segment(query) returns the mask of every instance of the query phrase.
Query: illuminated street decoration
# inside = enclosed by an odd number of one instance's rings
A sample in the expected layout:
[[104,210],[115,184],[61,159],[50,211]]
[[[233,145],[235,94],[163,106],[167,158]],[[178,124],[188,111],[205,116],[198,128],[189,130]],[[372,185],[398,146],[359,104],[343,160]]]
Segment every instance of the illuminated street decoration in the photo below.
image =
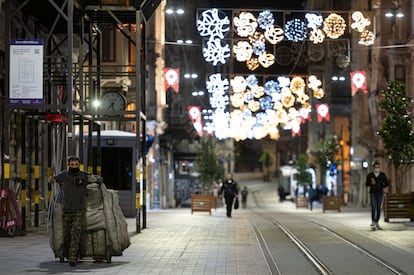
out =
[[367,18],[365,18],[363,14],[361,12],[357,11],[352,14],[352,19],[355,21],[351,24],[351,28],[355,29],[359,32],[363,32],[371,23],[371,21]]
[[[279,139],[281,129],[292,131],[292,135],[300,135],[301,125],[311,119],[312,106],[309,99],[320,100],[325,96],[322,81],[315,75],[305,76],[271,76],[276,62],[283,66],[288,66],[291,62],[281,62],[287,58],[293,58],[289,46],[284,45],[278,46],[283,41],[290,41],[291,46],[304,41],[309,41],[314,44],[320,44],[330,40],[343,39],[349,39],[349,34],[352,30],[360,34],[360,43],[366,45],[372,44],[375,36],[371,28],[371,20],[359,12],[352,13],[352,18],[347,12],[287,11],[280,10],[244,11],[210,9],[200,12],[197,22],[197,29],[203,38],[203,54],[205,60],[215,66],[225,64],[231,58],[238,62],[244,63],[247,69],[252,73],[243,75],[233,75],[228,78],[218,73],[210,75],[206,83],[212,109],[210,129],[214,129],[214,134],[218,139],[232,138],[239,140],[268,137],[272,139]],[[329,106],[325,104],[317,104],[318,121],[329,120]],[[252,72],[259,69],[264,75],[256,75]],[[234,16],[229,19],[230,13]],[[266,68],[271,73],[266,73]]]
[[339,14],[332,13],[325,19],[323,25],[323,29],[326,34],[329,38],[336,39],[340,37],[344,34],[346,29],[346,25],[345,21],[342,16],[338,15]]
[[165,68],[164,71],[164,82],[165,90],[166,92],[168,88],[172,88],[175,93],[178,93],[179,91],[179,79],[180,71],[179,69],[169,68]]
[[235,45],[233,47],[233,53],[235,54],[236,60],[241,62],[250,60],[251,59],[253,52],[253,48],[251,44],[249,42],[245,41],[240,41]]
[[217,66],[218,63],[225,64],[227,59],[230,57],[230,45],[224,42],[222,45],[222,40],[227,32],[230,30],[230,22],[229,18],[225,15],[221,14],[218,9],[212,9],[202,12],[200,17],[197,21],[197,29],[200,35],[209,38],[203,50],[203,55],[206,61],[212,63],[213,66]]
[[367,29],[371,24],[371,20],[363,16],[362,12],[357,11],[352,14],[352,19],[355,21],[351,24],[351,28],[356,30],[361,33],[360,34],[360,39],[359,44],[366,45],[366,46],[374,44],[375,36],[373,32],[373,31]]
[[203,48],[203,53],[204,57],[207,62],[211,62],[213,66],[215,66],[219,63],[225,64],[226,63],[226,59],[230,57],[230,48],[229,44],[227,44],[223,46],[220,39],[216,38],[216,39],[208,41],[206,46],[207,47]]
[[[203,53],[205,60],[215,66],[226,63],[233,53],[238,62],[245,62],[247,69],[254,71],[260,67],[269,68],[273,65],[276,58],[276,48],[268,46],[277,44],[284,40],[292,41],[294,43],[299,43],[307,39],[315,44],[323,43],[327,39],[338,39],[344,36],[348,27],[360,33],[360,44],[367,45],[373,44],[375,36],[371,29],[371,20],[364,16],[362,12],[357,11],[352,14],[353,22],[348,25],[343,16],[344,12],[339,14],[335,13],[311,11],[307,12],[295,12],[297,18],[289,11],[268,10],[251,12],[243,11],[236,13],[231,20],[225,13],[213,7],[202,12],[197,21],[197,29],[202,37],[206,37],[208,41],[204,41]],[[234,35],[226,35],[230,30],[234,30]],[[229,45],[232,40],[233,46]],[[351,15],[345,18],[350,19]]]
[[270,10],[266,10],[262,12],[261,12],[258,17],[257,20],[258,23],[260,28],[264,30],[268,29],[268,28],[273,26],[275,21],[273,15]]
[[197,29],[200,35],[204,37],[208,37],[209,40],[212,40],[216,38],[223,39],[225,35],[230,29],[230,22],[229,18],[225,15],[220,14],[218,9],[210,9],[203,12],[197,21]]
[[318,28],[322,25],[323,21],[323,19],[322,15],[314,13],[306,13],[305,17],[308,23],[307,22],[307,27],[313,30]]
[[305,22],[299,19],[294,19],[287,21],[287,22],[285,26],[285,35],[288,40],[295,42],[299,42],[305,40],[307,37],[307,31]]
[[203,127],[201,119],[201,107],[199,106],[190,106],[192,105],[188,106],[188,111],[190,119],[199,136],[203,135],[202,134],[202,129]]
[[350,73],[351,79],[351,93],[353,97],[358,91],[362,91],[365,95],[366,94],[368,93],[366,77],[366,72],[364,71],[356,71]]
[[233,23],[237,33],[240,37],[247,37],[254,34],[257,28],[258,24],[256,21],[256,19],[252,13],[248,12],[242,12],[238,15],[240,16],[235,16],[233,19]]
[[328,104],[324,103],[325,104],[316,104],[316,108],[318,121],[320,124],[323,120],[330,121],[329,108]]
[[310,119],[311,106],[309,102],[310,98],[309,93],[313,93],[313,90],[321,89],[322,82],[314,75],[308,77],[300,76],[284,76],[272,77],[264,81],[253,74],[245,76],[241,75],[234,75],[230,80],[218,73],[208,76],[207,89],[210,94],[210,102],[213,109],[212,124],[215,130],[214,134],[218,139],[233,138],[236,140],[255,139],[260,139],[267,136],[272,139],[278,139],[280,135],[279,128],[292,131],[292,135],[300,135],[300,125]]

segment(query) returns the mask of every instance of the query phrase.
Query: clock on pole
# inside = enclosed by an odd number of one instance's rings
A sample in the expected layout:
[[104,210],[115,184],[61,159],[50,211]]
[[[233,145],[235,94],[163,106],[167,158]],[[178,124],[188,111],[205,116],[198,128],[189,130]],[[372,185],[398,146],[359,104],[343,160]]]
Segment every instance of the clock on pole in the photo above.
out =
[[101,107],[100,109],[104,111],[121,111],[125,109],[126,105],[126,99],[124,95],[117,91],[109,91],[102,95],[101,100]]

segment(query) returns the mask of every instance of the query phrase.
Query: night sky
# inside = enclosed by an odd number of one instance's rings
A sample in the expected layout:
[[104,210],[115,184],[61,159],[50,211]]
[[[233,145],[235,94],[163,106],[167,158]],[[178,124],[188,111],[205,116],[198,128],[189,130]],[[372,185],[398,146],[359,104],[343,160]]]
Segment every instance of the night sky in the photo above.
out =
[[210,7],[227,8],[258,8],[263,9],[267,8],[272,9],[286,9],[299,10],[303,9],[303,0],[287,0],[282,1],[278,0],[210,0]]

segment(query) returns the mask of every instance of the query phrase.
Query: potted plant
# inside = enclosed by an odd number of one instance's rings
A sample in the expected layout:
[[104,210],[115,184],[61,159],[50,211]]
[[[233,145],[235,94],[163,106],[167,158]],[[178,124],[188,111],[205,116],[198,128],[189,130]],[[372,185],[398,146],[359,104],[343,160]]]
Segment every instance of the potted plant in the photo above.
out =
[[270,181],[270,169],[269,169],[273,162],[272,158],[268,150],[265,149],[262,153],[258,160],[262,165],[263,181]]
[[[334,168],[340,161],[338,156],[340,152],[340,143],[336,135],[327,135],[323,141],[321,142],[318,150],[316,154],[315,160],[319,167],[321,176],[321,185],[325,191],[327,189],[325,180],[327,171],[330,171],[331,173],[335,173]],[[340,211],[340,200],[338,196],[334,196],[333,190],[332,189],[328,197],[325,193],[322,198],[323,208],[323,213],[327,210],[335,210]]]
[[382,99],[378,102],[379,108],[386,114],[379,129],[377,134],[382,138],[384,148],[383,153],[384,157],[390,161],[394,169],[393,178],[390,182],[390,187],[391,193],[385,195],[385,211],[384,209],[385,222],[392,218],[407,218],[414,219],[412,208],[412,194],[402,194],[402,188],[406,174],[412,166],[414,159],[414,134],[411,119],[411,112],[413,99],[405,95],[405,84],[398,81],[392,81],[382,93]]
[[295,177],[297,184],[297,188],[302,187],[304,192],[300,194],[299,192],[297,193],[296,200],[296,208],[303,207],[308,207],[309,200],[308,199],[305,195],[307,187],[312,184],[312,177],[311,173],[308,172],[308,163],[307,156],[304,154],[300,154],[297,159],[296,164],[295,162],[295,167],[297,170],[296,174],[295,172]]
[[[200,149],[198,152],[195,164],[196,166],[196,170],[199,174],[199,178],[202,184],[201,194],[192,194],[192,210],[193,208],[193,203],[195,199],[200,201],[205,200],[202,196],[210,195],[212,191],[212,186],[214,182],[224,177],[224,169],[219,160],[217,156],[215,147],[215,143],[214,139],[210,136],[206,136],[201,138],[200,143]],[[215,209],[216,205],[216,201],[213,195],[211,195],[211,200],[210,207]],[[201,198],[196,198],[198,196]]]

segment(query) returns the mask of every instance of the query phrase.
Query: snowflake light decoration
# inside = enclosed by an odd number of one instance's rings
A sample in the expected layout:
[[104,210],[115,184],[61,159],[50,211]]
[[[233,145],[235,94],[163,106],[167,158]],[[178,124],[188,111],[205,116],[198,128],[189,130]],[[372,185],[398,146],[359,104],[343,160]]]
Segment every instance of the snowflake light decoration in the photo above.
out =
[[229,89],[229,82],[227,78],[222,78],[222,76],[220,73],[216,73],[209,76],[207,81],[206,84],[207,91],[210,93],[218,93],[222,95]]
[[287,21],[287,22],[285,26],[285,35],[288,40],[295,42],[299,42],[305,40],[307,36],[306,27],[306,23],[299,19],[294,19]]
[[273,14],[268,10],[264,10],[266,11],[262,11],[257,18],[257,23],[258,23],[260,28],[265,30],[274,25],[275,20],[274,19]]
[[216,39],[208,41],[206,47],[203,48],[203,54],[204,58],[207,62],[211,62],[215,67],[218,63],[226,64],[226,59],[230,57],[230,46],[227,44],[223,46],[221,44],[221,40],[217,38]]
[[200,35],[209,37],[209,41],[210,40],[217,38],[223,39],[225,34],[230,30],[230,22],[229,18],[225,15],[219,14],[219,9],[210,9],[203,12],[200,17],[197,21],[197,29]]

